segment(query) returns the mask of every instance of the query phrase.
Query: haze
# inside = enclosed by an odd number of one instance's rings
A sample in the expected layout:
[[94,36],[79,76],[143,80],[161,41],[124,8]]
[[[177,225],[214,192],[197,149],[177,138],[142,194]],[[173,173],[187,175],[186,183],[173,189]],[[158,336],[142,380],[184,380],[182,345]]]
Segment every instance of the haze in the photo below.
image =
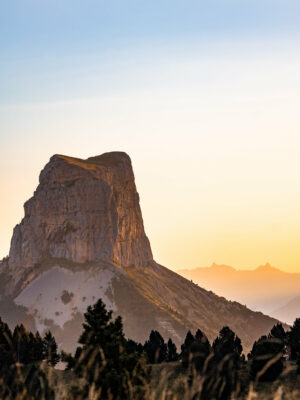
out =
[[178,271],[181,275],[203,287],[229,299],[247,305],[250,309],[259,311],[292,325],[295,319],[298,318],[299,312],[300,298],[299,294],[300,288],[300,273],[288,273],[275,268],[268,264],[259,267],[255,269],[240,271],[229,266],[212,264],[210,267],[203,267]]
[[23,217],[23,204],[32,194],[38,184],[37,176],[52,154],[59,153],[83,158],[114,150],[126,151],[132,159],[142,206],[146,232],[150,239],[156,261],[173,269],[218,263],[241,268],[254,267],[268,262],[283,270],[300,272],[300,88],[299,3],[288,1],[188,1],[162,2],[80,1],[46,2],[13,0],[0,5],[0,177],[1,181],[0,214],[0,257],[7,255],[13,227]]

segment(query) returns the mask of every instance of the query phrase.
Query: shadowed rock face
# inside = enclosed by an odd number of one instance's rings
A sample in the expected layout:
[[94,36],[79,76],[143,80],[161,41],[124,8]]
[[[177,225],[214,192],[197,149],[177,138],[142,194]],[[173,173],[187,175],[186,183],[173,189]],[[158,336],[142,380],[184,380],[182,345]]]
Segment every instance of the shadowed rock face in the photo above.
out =
[[20,279],[24,270],[37,264],[47,257],[61,258],[78,263],[85,263],[89,261],[103,261],[112,262],[125,266],[133,266],[146,265],[153,259],[149,241],[145,234],[139,202],[139,196],[136,190],[135,182],[130,159],[125,153],[113,152],[84,160],[58,155],[53,156],[40,174],[39,185],[32,198],[24,204],[25,216],[21,223],[15,227],[11,243],[9,258],[9,264],[11,273],[16,283]]

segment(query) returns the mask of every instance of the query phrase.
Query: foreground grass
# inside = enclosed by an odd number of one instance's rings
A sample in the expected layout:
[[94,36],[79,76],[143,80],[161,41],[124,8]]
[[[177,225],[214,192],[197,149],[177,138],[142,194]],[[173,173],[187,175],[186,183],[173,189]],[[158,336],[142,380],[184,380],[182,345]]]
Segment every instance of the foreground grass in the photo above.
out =
[[[145,384],[145,392],[143,397],[137,396],[133,392],[126,400],[214,400],[199,396],[201,392],[202,378],[198,376],[191,385],[191,376],[189,372],[183,369],[180,362],[151,365],[150,381]],[[249,372],[245,364],[240,371],[241,391],[237,394],[232,394],[232,400],[300,400],[300,379],[296,372],[296,366],[290,363],[287,365],[279,379],[272,383],[263,383],[255,384],[248,381]],[[85,381],[79,379],[72,371],[67,371],[55,369],[44,364],[40,368],[46,379],[49,386],[53,391],[55,400],[72,400],[75,398],[79,400],[99,400],[102,398],[94,392],[92,387],[87,397],[72,397],[71,394],[73,386],[82,387]],[[43,390],[37,394],[31,396],[24,390],[15,395],[0,396],[1,400],[49,400],[49,394]],[[14,376],[15,384],[22,384],[22,380],[27,383],[30,376],[30,368],[19,368],[19,372]],[[14,384],[10,381],[10,385]]]
[[[151,365],[151,378],[146,390],[145,396],[143,400],[191,400],[201,387],[201,377],[194,385],[190,386],[190,377],[189,372],[183,369],[180,362],[164,363]],[[247,380],[248,373],[246,365],[240,370],[240,378],[242,387],[239,395],[233,394],[232,399],[241,400],[300,400],[300,379],[297,375],[295,366],[288,364],[281,377],[273,383],[263,383],[253,384]],[[62,371],[53,369],[49,369],[49,373],[50,383],[55,392],[55,400],[67,400],[69,391],[74,384],[80,384],[75,374],[71,371]],[[91,397],[90,400],[95,400],[96,398]]]
[[[300,400],[300,377],[296,373],[296,366],[288,362],[282,375],[274,383],[256,383],[250,382],[248,378],[249,373],[247,364],[240,369],[241,392],[237,395],[233,394],[232,399],[243,400],[279,400],[283,399],[292,400]],[[149,399],[168,400],[177,400],[181,399],[188,400],[192,399],[195,391],[197,392],[201,384],[201,378],[199,378],[199,382],[194,385],[197,387],[190,387],[189,383],[190,377],[188,372],[181,367],[180,363],[164,363],[151,366],[151,378],[149,388]]]

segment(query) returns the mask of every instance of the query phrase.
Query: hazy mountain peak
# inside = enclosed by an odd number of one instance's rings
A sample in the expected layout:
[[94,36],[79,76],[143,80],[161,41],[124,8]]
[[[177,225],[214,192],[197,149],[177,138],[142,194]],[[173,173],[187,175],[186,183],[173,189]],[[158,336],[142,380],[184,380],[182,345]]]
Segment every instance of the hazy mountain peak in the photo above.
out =
[[210,268],[218,270],[229,271],[236,271],[236,269],[231,266],[230,266],[223,264],[217,264],[213,262],[210,267]]
[[269,272],[267,273],[274,272],[284,272],[280,270],[279,269],[274,267],[269,263],[268,262],[264,265],[258,266],[256,269],[256,271],[265,272]]

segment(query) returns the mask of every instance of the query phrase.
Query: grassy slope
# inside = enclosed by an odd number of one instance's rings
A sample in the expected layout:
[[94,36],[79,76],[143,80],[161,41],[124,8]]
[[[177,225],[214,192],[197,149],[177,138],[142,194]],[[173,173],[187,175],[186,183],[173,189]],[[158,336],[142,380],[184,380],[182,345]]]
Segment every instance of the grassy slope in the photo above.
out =
[[[113,287],[117,300],[117,305],[121,315],[125,314],[124,323],[126,335],[133,338],[126,329],[126,319],[130,317],[128,310],[132,310],[130,318],[140,316],[141,320],[136,317],[135,329],[144,328],[146,323],[150,329],[158,329],[166,338],[171,336],[172,329],[177,331],[179,335],[173,337],[177,345],[182,343],[188,329],[195,330],[199,328],[206,334],[211,341],[217,336],[220,329],[227,324],[241,338],[245,352],[250,350],[254,341],[262,335],[267,334],[278,321],[259,312],[254,312],[239,303],[228,301],[224,298],[204,289],[162,266],[154,264],[146,268],[123,268],[127,276],[127,281],[131,289],[123,287],[123,294],[121,295],[123,283]],[[147,314],[148,320],[142,320]],[[132,302],[129,307],[127,302]]]

